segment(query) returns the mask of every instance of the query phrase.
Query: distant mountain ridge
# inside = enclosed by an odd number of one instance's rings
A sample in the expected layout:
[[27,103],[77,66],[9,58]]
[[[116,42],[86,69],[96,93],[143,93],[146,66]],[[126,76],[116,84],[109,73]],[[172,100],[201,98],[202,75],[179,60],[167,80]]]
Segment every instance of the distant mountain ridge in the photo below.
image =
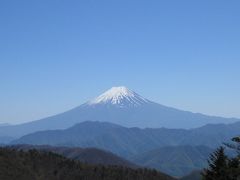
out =
[[214,150],[206,146],[194,146],[186,145],[184,146],[168,146],[155,149],[136,156],[131,158],[132,161],[145,167],[157,169],[161,171],[176,177],[180,177],[190,173],[194,170],[202,170],[202,169],[207,167],[207,160],[209,156]]
[[[240,122],[224,125],[226,124],[211,124],[198,128],[187,130],[182,129],[150,128],[141,129],[139,128],[128,128],[106,122],[95,122],[87,121],[76,125],[65,130],[56,130],[42,131],[26,135],[12,142],[12,144],[27,144],[61,146],[78,147],[94,147],[112,152],[139,165],[158,169],[166,173],[177,176],[185,175],[206,165],[206,160],[208,157],[209,153],[224,142],[228,142],[231,138],[240,134]],[[173,163],[170,168],[169,162]]]
[[17,138],[33,132],[46,130],[65,129],[82,122],[87,121],[104,121],[109,122],[123,126],[128,127],[153,128],[158,128],[162,127],[169,128],[182,128],[186,129],[199,127],[211,123],[230,123],[240,121],[239,119],[231,118],[224,118],[212,116],[209,116],[197,113],[193,113],[164,106],[146,99],[125,87],[114,87],[112,88],[96,98],[85,103],[73,109],[63,113],[43,119],[22,124],[0,127],[0,136]]
[[26,135],[12,142],[14,144],[30,144],[43,145],[47,144],[49,145],[68,146],[91,147],[95,147],[113,152],[114,153],[123,157],[129,157],[155,149],[160,147],[169,146],[189,145],[194,146],[202,145],[214,148],[231,139],[231,138],[240,134],[240,122],[227,125],[222,124],[208,125],[198,128],[189,130],[179,129],[174,129],[158,128],[154,129],[148,128],[144,129],[136,128],[128,128],[106,122],[92,122],[89,121],[81,123],[65,130],[56,130],[42,131]]

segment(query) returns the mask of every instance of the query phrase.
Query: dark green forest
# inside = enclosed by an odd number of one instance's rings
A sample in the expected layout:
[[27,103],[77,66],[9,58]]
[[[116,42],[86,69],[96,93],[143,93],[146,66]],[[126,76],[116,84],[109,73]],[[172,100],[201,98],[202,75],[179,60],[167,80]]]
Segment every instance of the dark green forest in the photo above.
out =
[[3,180],[169,180],[174,179],[155,170],[143,169],[133,169],[125,167],[117,166],[90,165],[73,160],[68,159],[60,155],[50,152],[40,152],[36,150],[30,150],[26,152],[7,148],[0,148],[0,179]]
[[[235,137],[233,138],[232,139],[232,143],[225,143],[223,144],[227,147],[220,146],[216,151],[212,153],[208,161],[208,168],[206,169],[202,172],[203,180],[240,180],[240,137]],[[234,157],[228,157],[225,152],[226,147],[231,149],[235,151],[237,155]]]

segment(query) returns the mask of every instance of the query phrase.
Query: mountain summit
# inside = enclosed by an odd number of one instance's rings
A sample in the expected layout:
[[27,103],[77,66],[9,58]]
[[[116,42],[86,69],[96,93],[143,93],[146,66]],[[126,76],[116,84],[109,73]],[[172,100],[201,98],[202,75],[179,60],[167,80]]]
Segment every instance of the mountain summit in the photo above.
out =
[[211,123],[229,123],[239,121],[239,119],[232,119],[210,116],[180,110],[162,105],[146,99],[125,87],[113,87],[96,98],[70,110],[53,116],[22,124],[0,127],[0,143],[1,141],[1,137],[11,137],[15,138],[30,133],[43,130],[66,129],[78,123],[86,121],[92,121],[109,122],[127,127],[154,128],[158,128],[162,127],[169,128],[195,128]]
[[134,92],[123,86],[119,86],[121,87],[113,87],[102,94],[96,98],[91,101],[90,101],[86,104],[91,105],[95,105],[100,104],[107,105],[105,104],[111,105],[115,105],[121,107],[133,107],[140,106],[147,103],[150,103],[150,101],[142,97],[138,94]]

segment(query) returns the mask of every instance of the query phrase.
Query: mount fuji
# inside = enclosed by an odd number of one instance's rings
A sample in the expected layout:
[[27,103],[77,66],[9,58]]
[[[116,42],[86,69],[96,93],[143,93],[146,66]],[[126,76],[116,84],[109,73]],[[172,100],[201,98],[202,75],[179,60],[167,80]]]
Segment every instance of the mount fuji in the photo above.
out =
[[238,121],[240,119],[230,118],[226,118],[211,116],[179,110],[174,108],[164,106],[149,100],[132,91],[125,87],[114,87],[94,99],[87,102],[71,110],[60,114],[35,121],[17,125],[12,125],[0,127],[0,137],[8,137],[10,136],[16,138],[31,133],[44,130],[65,129],[70,127],[78,123],[86,121],[102,121],[109,122],[128,127],[153,128],[158,128],[162,127],[169,128],[182,128],[186,129],[199,127],[211,123],[230,123]]
[[115,106],[121,108],[132,107],[136,107],[141,106],[152,102],[142,97],[136,93],[123,86],[121,87],[113,87],[98,97],[87,103],[88,105],[92,106],[96,105],[100,105]]

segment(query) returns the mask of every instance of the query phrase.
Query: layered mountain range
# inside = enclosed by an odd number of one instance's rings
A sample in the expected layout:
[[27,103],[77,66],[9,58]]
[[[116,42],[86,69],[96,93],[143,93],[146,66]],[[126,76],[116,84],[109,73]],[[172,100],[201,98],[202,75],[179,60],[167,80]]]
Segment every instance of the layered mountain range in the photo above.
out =
[[[94,158],[94,163],[98,159],[103,163],[109,158],[126,165],[136,165],[151,168],[155,168],[176,177],[182,176],[197,170],[199,171],[207,165],[207,159],[212,151],[223,143],[229,141],[232,137],[240,135],[240,120],[236,118],[225,118],[184,111],[162,105],[149,100],[134,92],[125,87],[113,87],[99,96],[73,109],[60,114],[27,123],[16,125],[8,125],[0,126],[0,143],[9,143],[14,146],[18,143],[18,147],[27,147],[20,144],[26,144],[33,145],[39,149],[39,145],[47,145],[56,146],[49,148],[54,152],[73,157],[77,154],[81,160]],[[95,148],[102,149],[103,151],[93,149]],[[105,151],[114,153],[115,154],[108,153]]]
[[214,151],[215,148],[221,145],[225,142],[229,142],[231,138],[240,134],[240,122],[226,125],[224,124],[206,125],[202,127],[188,130],[180,129],[152,128],[147,128],[143,129],[139,128],[129,128],[106,122],[92,122],[88,121],[74,125],[74,126],[64,130],[55,130],[41,131],[26,135],[12,142],[12,144],[23,144],[44,145],[78,147],[83,147],[85,148],[94,147],[115,153],[119,156],[127,159],[138,165],[157,169],[168,174],[176,176],[182,176],[187,174],[194,170],[199,170],[206,167],[209,154]]
[[25,144],[46,145],[44,144],[59,146],[91,147],[95,147],[113,152],[123,157],[129,157],[161,147],[168,146],[190,145],[195,146],[203,145],[211,148],[215,148],[225,142],[228,142],[231,138],[240,134],[240,122],[227,125],[222,124],[210,125],[206,125],[202,127],[188,130],[180,129],[152,128],[147,128],[143,129],[139,128],[129,128],[106,122],[94,122],[89,121],[81,123],[64,130],[53,130],[41,131],[26,135],[16,140],[12,141],[13,144]]

